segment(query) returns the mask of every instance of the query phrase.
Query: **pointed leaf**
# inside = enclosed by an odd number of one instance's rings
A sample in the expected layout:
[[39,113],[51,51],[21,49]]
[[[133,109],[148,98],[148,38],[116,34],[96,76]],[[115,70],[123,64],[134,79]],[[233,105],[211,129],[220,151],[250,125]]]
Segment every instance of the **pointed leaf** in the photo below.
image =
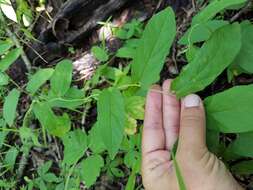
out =
[[34,74],[29,81],[27,85],[26,90],[32,94],[35,94],[38,89],[48,80],[50,79],[54,71],[55,70],[48,68],[50,69],[41,69]]
[[81,162],[81,179],[84,180],[85,184],[88,188],[92,186],[96,181],[97,178],[100,174],[101,169],[104,165],[104,161],[102,157],[99,155],[95,155],[87,158]]
[[238,86],[212,96],[206,98],[204,102],[206,110],[207,116],[207,125],[208,129],[218,131],[225,133],[242,133],[246,132],[253,131],[253,116],[252,118],[253,113],[252,106],[253,108],[253,103],[252,99],[253,95],[253,85],[248,85],[246,86]]
[[214,31],[221,27],[226,25],[230,23],[228,21],[218,20],[212,20],[207,22],[199,24],[195,26],[190,28],[179,41],[179,44],[186,45],[190,43],[191,44],[208,40]]
[[13,42],[12,44],[11,40],[8,39],[4,41],[0,41],[0,55],[2,55],[3,54],[13,46]]
[[69,132],[62,138],[64,146],[64,158],[63,162],[69,166],[76,163],[84,154],[87,148],[88,148],[87,137],[86,133],[79,129],[74,131]]
[[239,52],[241,47],[241,34],[240,25],[236,23],[232,25],[227,25],[215,31],[209,40],[205,42],[205,43],[197,53],[191,63],[184,67],[180,75],[173,81],[172,86],[172,90],[176,93],[177,97],[182,97],[195,92],[203,90],[207,86],[219,75],[223,72],[225,68],[229,66],[233,61]]
[[122,96],[119,90],[112,88],[108,88],[110,89],[103,90],[99,97],[98,104],[98,125],[101,136],[104,144],[109,153],[111,159],[113,159],[117,153],[121,144],[123,138],[125,122],[125,116],[124,101]]
[[168,54],[176,33],[176,29],[175,16],[173,11],[170,7],[153,16],[150,20],[145,29],[142,37],[137,48],[133,59],[132,68],[132,75],[134,82],[138,82],[141,83],[143,89],[147,89],[151,85],[159,80],[159,75],[165,61],[165,59]]
[[0,6],[1,10],[0,11],[2,11],[5,16],[9,19],[17,23],[17,16],[15,11],[12,5],[10,0],[3,0],[1,1],[0,2]]
[[253,46],[253,26],[249,21],[245,21],[241,23],[242,35],[242,46],[240,51],[233,63],[234,64],[230,67],[232,68],[235,68],[240,75],[241,72],[246,73],[253,73],[253,56],[252,52]]
[[8,84],[9,82],[9,78],[7,74],[0,72],[0,86],[3,86]]
[[235,173],[239,175],[251,175],[253,172],[253,160],[248,160],[250,161],[242,161],[237,164],[236,164],[233,166],[232,166],[231,170]]
[[41,125],[47,129],[49,133],[56,136],[61,137],[67,133],[70,129],[71,125],[71,122],[67,114],[66,113],[61,116],[56,116],[50,107],[46,102],[38,102],[34,104],[33,109],[34,112],[37,119],[40,121]]
[[8,95],[5,99],[5,101],[3,107],[3,116],[5,120],[9,126],[12,126],[14,122],[16,114],[16,110],[20,94],[20,93],[17,89],[13,89]]
[[213,0],[212,2],[207,5],[209,6],[207,6],[195,16],[194,17],[192,21],[192,26],[196,25],[197,24],[203,23],[211,19],[218,13],[231,6],[241,4],[246,2],[248,0]]
[[15,60],[20,56],[21,52],[21,50],[19,49],[14,49],[10,51],[4,58],[0,60],[0,71],[4,72],[5,71],[7,70],[12,63],[14,63]]
[[72,78],[72,62],[68,60],[64,60],[57,64],[55,71],[52,77],[51,78],[51,88],[54,93],[58,96],[64,96],[65,94],[69,89],[71,84]]

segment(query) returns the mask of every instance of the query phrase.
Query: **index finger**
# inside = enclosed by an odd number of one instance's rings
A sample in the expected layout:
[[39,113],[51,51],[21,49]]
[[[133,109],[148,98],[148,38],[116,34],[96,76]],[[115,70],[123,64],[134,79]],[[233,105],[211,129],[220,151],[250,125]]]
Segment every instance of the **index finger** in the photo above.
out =
[[162,91],[161,87],[157,85],[156,85],[152,87],[147,96],[144,124],[143,132],[142,145],[142,152],[144,156],[149,153],[160,150],[164,150],[165,146],[165,139],[163,126],[162,117],[162,95],[161,91]]

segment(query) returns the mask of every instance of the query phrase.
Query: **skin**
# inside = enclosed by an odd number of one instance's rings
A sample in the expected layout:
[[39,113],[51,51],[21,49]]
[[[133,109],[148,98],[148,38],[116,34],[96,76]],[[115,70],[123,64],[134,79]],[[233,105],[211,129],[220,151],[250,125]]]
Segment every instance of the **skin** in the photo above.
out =
[[186,99],[179,101],[173,94],[169,92],[171,80],[166,80],[162,87],[155,85],[151,88],[148,94],[147,99],[144,125],[142,145],[142,171],[143,183],[146,190],[179,190],[178,184],[173,164],[171,159],[170,152],[178,138],[178,147],[176,156],[187,190],[243,190],[243,188],[239,185],[225,166],[215,155],[208,151],[206,144],[205,115],[205,111],[201,99],[196,95],[189,95],[198,100],[199,106],[186,107]]

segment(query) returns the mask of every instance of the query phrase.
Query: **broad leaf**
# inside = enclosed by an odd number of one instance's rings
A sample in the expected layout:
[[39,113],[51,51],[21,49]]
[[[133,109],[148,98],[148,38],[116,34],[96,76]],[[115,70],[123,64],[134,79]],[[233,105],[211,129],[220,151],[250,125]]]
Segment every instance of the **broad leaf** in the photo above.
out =
[[253,134],[252,132],[250,133],[243,133],[239,134],[236,140],[232,142],[228,149],[229,149],[229,151],[237,155],[239,155],[245,157],[252,157],[253,159],[253,144],[252,140],[253,138]]
[[9,19],[17,23],[17,16],[15,11],[10,0],[1,0],[0,3],[0,8],[4,15]]
[[71,125],[71,122],[67,114],[66,113],[61,116],[56,116],[50,107],[46,102],[38,102],[34,104],[33,109],[34,112],[37,119],[40,121],[41,125],[47,129],[50,134],[61,137],[67,133],[70,129]]
[[8,169],[13,170],[14,168],[16,159],[19,152],[16,147],[11,147],[7,152],[4,159],[4,164],[8,166],[6,166],[7,168]]
[[3,54],[13,46],[13,42],[12,44],[11,40],[8,39],[4,41],[0,41],[0,55],[2,55]]
[[3,107],[3,116],[5,120],[9,126],[12,126],[14,122],[16,114],[16,110],[20,94],[20,93],[17,89],[13,89],[8,95],[5,99],[5,101]]
[[63,97],[58,97],[51,91],[47,97],[46,98],[48,103],[51,107],[66,108],[70,109],[74,109],[80,106],[86,102],[90,100],[86,99],[85,98],[85,94],[83,90],[78,89],[74,87],[71,87],[66,93]]
[[81,175],[81,179],[84,180],[85,184],[88,188],[92,186],[96,181],[97,177],[99,177],[101,169],[104,165],[104,161],[102,157],[99,155],[93,155],[95,156],[91,156],[82,161],[80,165],[81,165],[81,172],[80,170]]
[[106,148],[104,144],[101,139],[100,128],[98,128],[98,124],[96,123],[95,123],[92,128],[89,132],[88,140],[89,142],[89,147],[92,151],[93,153],[97,153],[97,154],[101,153],[106,150]]
[[120,48],[117,52],[116,56],[120,58],[131,58],[131,59],[133,58],[135,53],[135,49],[133,48],[127,47],[124,47]]
[[20,129],[19,127],[19,132],[20,138],[23,144],[29,144],[30,142],[34,143],[32,144],[36,146],[41,146],[41,145],[38,140],[38,134],[35,133],[31,128],[25,127],[21,127]]
[[0,86],[7,85],[9,82],[9,78],[7,74],[0,72]]
[[0,60],[0,71],[2,72],[6,71],[13,62],[20,56],[21,50],[19,49],[14,49],[10,51],[4,58]]
[[229,7],[240,4],[244,3],[248,0],[213,0],[209,5],[204,8],[205,9],[201,11],[195,16],[194,17],[192,21],[192,26],[196,25],[197,24],[203,23],[211,19],[218,13]]
[[253,172],[253,160],[248,160],[250,161],[242,161],[232,166],[231,170],[238,175],[251,175]]
[[52,77],[50,82],[52,91],[58,96],[64,96],[65,94],[69,89],[71,84],[72,78],[72,62],[68,60],[64,60],[57,64],[55,71]]
[[38,89],[48,80],[50,79],[54,71],[55,70],[48,68],[50,69],[41,69],[34,74],[29,81],[26,88],[27,91],[32,94],[35,94]]
[[228,24],[230,23],[228,21],[218,20],[212,20],[205,23],[202,23],[190,28],[184,35],[181,39],[180,38],[179,44],[185,45],[200,42],[205,41],[209,39],[213,32],[219,28]]
[[204,102],[206,110],[207,116],[207,127],[211,130],[219,131],[225,133],[242,133],[246,132],[253,131],[253,116],[252,118],[253,110],[252,111],[253,103],[252,99],[253,95],[253,85],[249,85],[245,86],[238,86],[212,96],[206,98]]
[[79,129],[77,130],[76,130],[69,132],[62,138],[64,146],[64,158],[63,162],[69,166],[76,163],[84,154],[86,150],[88,147],[87,137],[86,133]]
[[159,80],[159,75],[165,61],[165,59],[168,54],[176,33],[176,29],[175,16],[173,10],[170,8],[168,8],[163,11],[157,14],[151,18],[144,31],[142,37],[139,42],[139,46],[137,48],[133,59],[132,68],[132,75],[134,82],[140,83],[143,89],[147,89],[151,85]]
[[236,23],[232,25],[227,25],[215,31],[209,40],[208,39],[198,52],[191,63],[184,67],[180,75],[173,81],[172,86],[172,90],[176,93],[177,97],[182,97],[195,92],[203,90],[207,86],[219,75],[223,72],[223,70],[231,64],[239,52],[241,47],[241,34],[240,25]]
[[104,62],[108,60],[109,58],[108,54],[107,53],[103,48],[97,46],[93,46],[91,52],[92,50],[93,55],[100,61]]
[[119,90],[118,90],[114,88],[108,88],[110,89],[103,90],[99,97],[98,104],[98,125],[101,136],[102,139],[105,146],[109,153],[111,159],[115,159],[114,158],[118,151],[123,138],[125,122],[125,117],[124,100]]
[[253,56],[252,52],[253,46],[253,25],[248,21],[244,21],[246,22],[241,23],[242,35],[242,46],[240,52],[234,61],[234,63],[231,67],[237,70],[238,74],[242,73],[240,72],[249,73],[253,73]]
[[125,103],[126,111],[131,117],[135,119],[144,120],[144,112],[145,98],[144,98],[140,96],[133,96],[129,97],[126,97],[125,99]]

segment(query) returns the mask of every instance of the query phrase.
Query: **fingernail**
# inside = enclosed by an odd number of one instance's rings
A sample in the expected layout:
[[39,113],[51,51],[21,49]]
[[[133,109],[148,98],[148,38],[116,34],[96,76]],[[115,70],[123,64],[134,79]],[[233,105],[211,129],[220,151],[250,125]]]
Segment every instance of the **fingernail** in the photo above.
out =
[[184,105],[186,108],[197,107],[200,105],[200,99],[197,95],[193,94],[191,95],[189,95],[185,97],[183,101],[184,103]]

